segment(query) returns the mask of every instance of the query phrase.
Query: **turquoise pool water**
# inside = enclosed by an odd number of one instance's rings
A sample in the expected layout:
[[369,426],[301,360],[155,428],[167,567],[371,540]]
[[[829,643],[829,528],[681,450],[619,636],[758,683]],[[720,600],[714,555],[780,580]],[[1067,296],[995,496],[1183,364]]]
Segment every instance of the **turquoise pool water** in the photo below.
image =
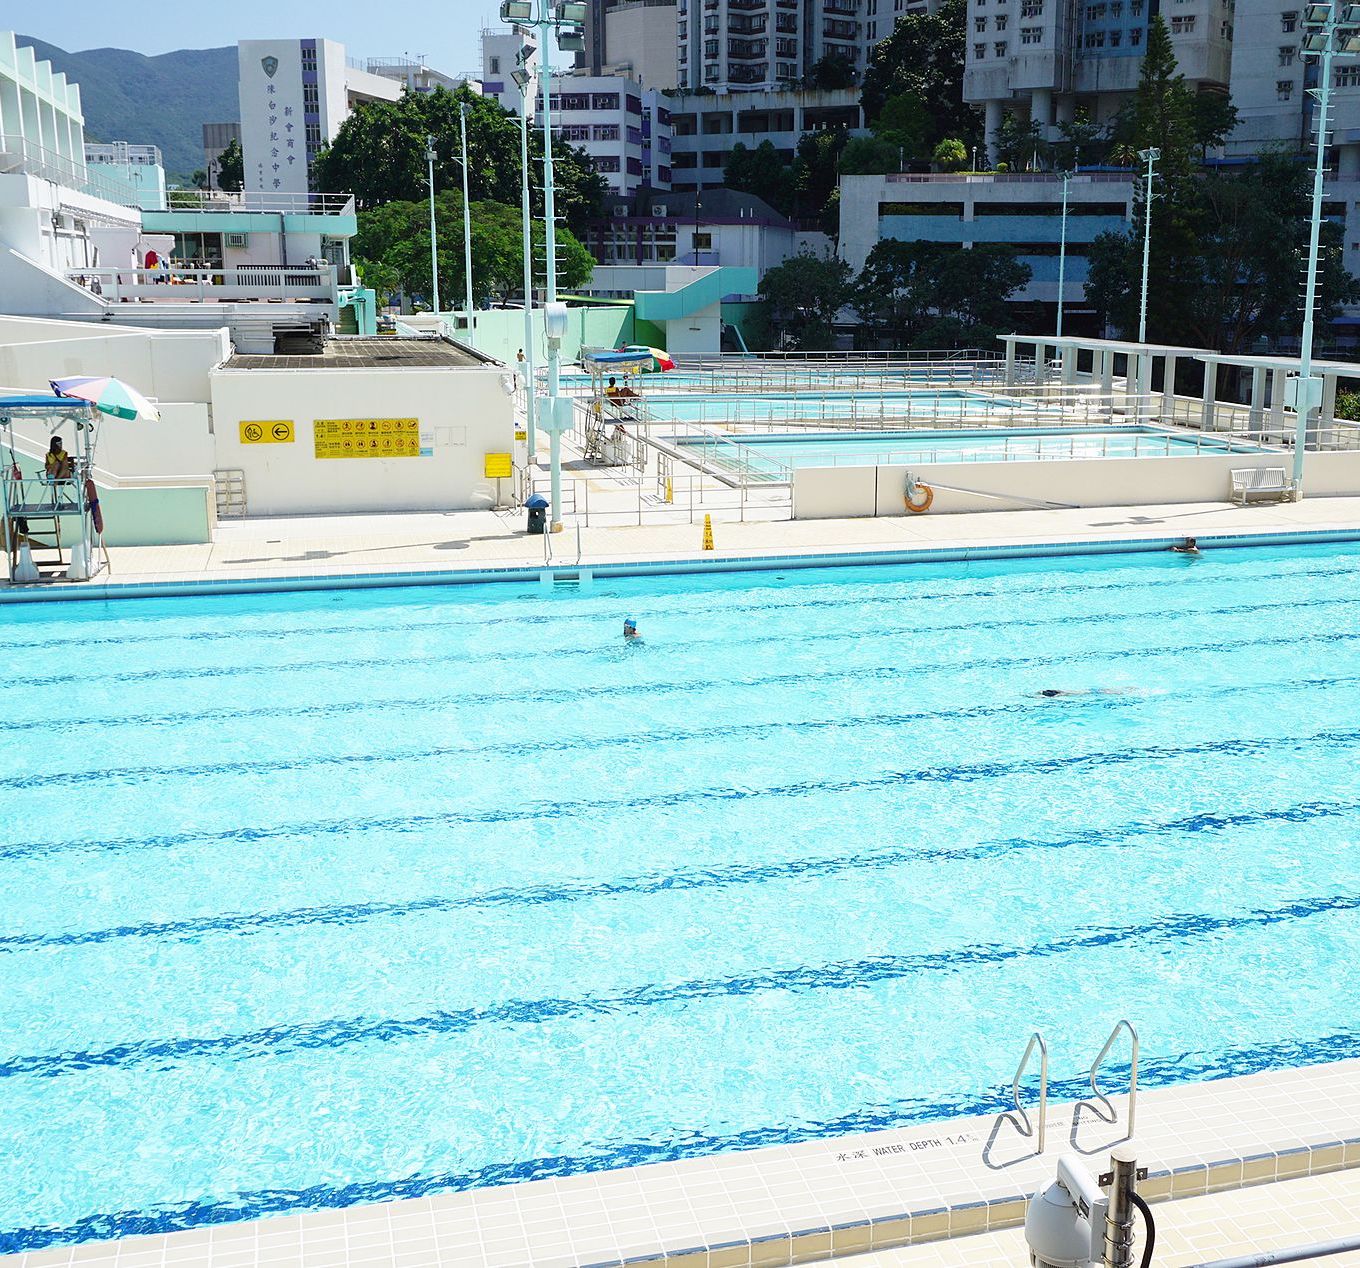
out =
[[788,434],[742,434],[729,437],[683,436],[667,438],[679,449],[700,455],[710,462],[770,475],[796,467],[1053,460],[1076,458],[1160,457],[1262,452],[1258,445],[1210,435],[1186,435],[1148,426],[883,431]]
[[778,422],[793,418],[817,418],[840,420],[912,417],[922,419],[993,416],[1005,420],[1019,411],[1033,411],[1033,403],[960,388],[918,388],[878,390],[820,389],[813,391],[754,392],[657,395],[644,382],[642,390],[648,415],[659,422],[711,423]]
[[[9,657],[0,693],[0,1251],[657,1160],[999,1108],[1028,1031],[1050,1035],[1055,1095],[1069,1094],[1119,1015],[1140,1027],[1146,1080],[1163,1083],[1356,1055],[1359,1050],[1360,548],[1331,546],[1005,563],[601,581],[593,593],[462,587],[0,607]],[[622,644],[623,616],[637,617],[646,642]],[[1044,700],[1045,687],[1092,693]]]

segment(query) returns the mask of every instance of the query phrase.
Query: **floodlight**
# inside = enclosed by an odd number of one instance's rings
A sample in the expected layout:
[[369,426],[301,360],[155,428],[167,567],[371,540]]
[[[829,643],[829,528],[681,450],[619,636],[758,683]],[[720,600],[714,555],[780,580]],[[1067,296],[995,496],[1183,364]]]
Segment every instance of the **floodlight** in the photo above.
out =
[[587,4],[578,0],[566,0],[556,5],[556,13],[559,20],[564,22],[583,23],[587,20]]
[[1340,51],[1344,54],[1351,55],[1360,54],[1360,33],[1349,33],[1345,39]]
[[525,43],[521,46],[516,55],[516,63],[522,66],[527,63],[532,57],[536,51],[533,45]]
[[1325,33],[1318,32],[1305,35],[1302,42],[1303,51],[1309,53],[1320,53],[1325,52],[1328,46],[1329,38]]
[[513,81],[522,92],[527,89],[530,82],[530,75],[525,71],[518,69],[511,72],[511,77]]
[[1306,6],[1304,12],[1304,19],[1307,24],[1314,25],[1324,25],[1331,21],[1333,13],[1333,5],[1329,3],[1311,3]]
[[560,50],[570,52],[579,52],[585,50],[585,41],[583,33],[579,31],[560,30],[556,39]]
[[1346,26],[1360,26],[1360,4],[1355,3],[1345,4],[1342,11],[1341,20]]
[[533,14],[533,6],[530,0],[502,0],[500,8],[500,16],[502,21],[507,23],[532,20]]

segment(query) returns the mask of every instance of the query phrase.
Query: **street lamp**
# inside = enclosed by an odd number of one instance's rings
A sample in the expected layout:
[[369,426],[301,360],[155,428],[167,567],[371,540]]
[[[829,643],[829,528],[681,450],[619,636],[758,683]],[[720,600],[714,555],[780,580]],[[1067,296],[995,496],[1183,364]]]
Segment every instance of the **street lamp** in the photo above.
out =
[[427,161],[429,189],[432,274],[432,310],[437,320],[439,311],[439,294],[436,221],[435,210],[434,161],[436,156],[434,136],[429,134],[427,141],[426,157]]
[[1301,497],[1309,415],[1322,404],[1323,380],[1312,375],[1312,360],[1327,132],[1333,57],[1360,53],[1360,4],[1310,3],[1304,9],[1303,56],[1319,58],[1319,87],[1308,91],[1318,100],[1315,163],[1305,301],[1298,376],[1286,383],[1286,403],[1295,409],[1297,420],[1292,473],[1296,499]]
[[467,102],[461,102],[459,109],[462,163],[463,216],[464,226],[465,299],[467,318],[467,341],[475,347],[475,320],[473,304],[469,189],[466,120],[469,109]]
[[1065,262],[1069,183],[1073,172],[1065,171],[1062,174],[1062,204],[1060,238],[1060,248],[1058,272],[1058,292],[1055,337],[1062,338],[1065,291]]
[[532,27],[538,32],[543,107],[544,153],[545,294],[544,311],[547,340],[548,396],[542,420],[550,435],[550,531],[561,530],[561,434],[571,423],[572,398],[560,398],[560,344],[566,328],[565,306],[558,304],[556,286],[556,223],[553,176],[553,154],[550,98],[552,83],[551,47],[547,39],[550,30],[556,34],[559,47],[565,50],[582,49],[587,4],[571,0],[501,0],[501,20],[522,27]]
[[[523,254],[523,314],[524,324],[526,436],[528,464],[533,465],[536,453],[536,380],[532,307],[533,285],[532,229],[530,200],[529,135],[529,109],[533,99],[532,76],[526,67],[512,71],[512,78],[521,92],[520,121],[521,161],[521,199]],[[526,44],[517,55],[522,67],[532,55],[532,49]]]
[[1142,345],[1146,340],[1146,326],[1149,277],[1151,211],[1153,198],[1152,185],[1154,173],[1154,164],[1160,159],[1160,149],[1153,147],[1139,151],[1139,158],[1146,162],[1145,213],[1143,240],[1143,260],[1138,342]]

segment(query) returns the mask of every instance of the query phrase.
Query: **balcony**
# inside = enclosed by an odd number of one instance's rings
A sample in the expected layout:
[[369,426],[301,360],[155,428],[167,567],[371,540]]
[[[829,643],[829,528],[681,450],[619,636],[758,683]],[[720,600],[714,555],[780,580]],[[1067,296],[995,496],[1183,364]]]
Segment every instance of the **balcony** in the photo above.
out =
[[764,62],[752,65],[743,65],[733,66],[729,72],[729,78],[733,83],[752,84],[765,82],[768,72],[768,64]]
[[729,0],[728,7],[730,12],[748,12],[763,11],[767,9],[768,0]]
[[[266,264],[243,264],[212,268],[86,268],[67,271],[67,279],[88,287],[95,278],[106,303],[161,303],[275,301],[337,303],[338,267],[324,262],[300,265]],[[350,266],[343,266],[347,278]]]
[[765,58],[767,42],[763,39],[754,41],[728,40],[728,54],[729,60],[741,60],[746,61]]
[[90,175],[85,165],[83,151],[79,161],[36,144],[19,134],[0,134],[0,175],[15,174],[26,175],[50,181],[62,187],[127,207],[136,207],[135,199],[130,196],[129,188],[116,182],[104,181]]

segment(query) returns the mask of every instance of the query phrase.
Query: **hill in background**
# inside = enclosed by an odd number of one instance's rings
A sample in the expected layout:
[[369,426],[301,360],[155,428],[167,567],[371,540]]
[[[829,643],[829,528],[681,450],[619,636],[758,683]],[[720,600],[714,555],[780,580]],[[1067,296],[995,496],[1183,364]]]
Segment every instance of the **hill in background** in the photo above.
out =
[[103,48],[71,53],[37,39],[20,35],[16,42],[33,47],[36,57],[46,60],[80,85],[87,139],[158,145],[168,176],[186,181],[191,173],[204,165],[201,130],[202,123],[233,121],[239,118],[237,52],[235,47],[176,51],[151,57],[125,49]]

